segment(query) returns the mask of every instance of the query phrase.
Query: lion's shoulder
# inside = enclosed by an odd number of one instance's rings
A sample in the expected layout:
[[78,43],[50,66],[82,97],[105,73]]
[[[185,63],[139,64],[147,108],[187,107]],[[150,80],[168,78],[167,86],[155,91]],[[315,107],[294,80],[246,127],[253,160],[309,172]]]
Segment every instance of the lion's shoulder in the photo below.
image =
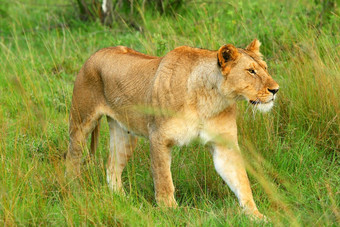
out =
[[186,46],[181,46],[177,47],[168,53],[173,53],[185,55],[192,54],[203,56],[211,56],[211,54],[217,52],[207,49],[194,47]]
[[145,54],[137,51],[131,48],[124,46],[115,46],[113,47],[109,47],[103,48],[97,51],[94,55],[102,55],[100,56],[107,55],[127,55],[143,59],[155,59],[160,58],[155,56]]
[[188,66],[192,67],[193,66],[206,61],[206,60],[217,57],[216,56],[216,52],[211,50],[193,47],[187,46],[180,46],[176,48],[167,53],[163,58],[163,62],[167,62],[167,63],[179,65],[183,68],[188,68]]

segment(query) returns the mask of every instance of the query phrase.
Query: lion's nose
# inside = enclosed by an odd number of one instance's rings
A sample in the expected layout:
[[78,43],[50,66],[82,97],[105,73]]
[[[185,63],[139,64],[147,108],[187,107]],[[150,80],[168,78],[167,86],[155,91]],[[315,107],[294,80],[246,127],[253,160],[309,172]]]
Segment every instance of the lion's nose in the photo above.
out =
[[277,93],[279,89],[280,88],[274,89],[269,89],[268,87],[268,91],[272,93],[273,95]]

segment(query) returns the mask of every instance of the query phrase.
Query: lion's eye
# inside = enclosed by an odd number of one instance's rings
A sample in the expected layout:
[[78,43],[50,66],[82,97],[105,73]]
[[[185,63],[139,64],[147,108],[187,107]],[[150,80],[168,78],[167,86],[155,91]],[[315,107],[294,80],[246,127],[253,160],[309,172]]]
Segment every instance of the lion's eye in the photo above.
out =
[[254,69],[250,69],[248,70],[251,74],[255,75],[256,73]]

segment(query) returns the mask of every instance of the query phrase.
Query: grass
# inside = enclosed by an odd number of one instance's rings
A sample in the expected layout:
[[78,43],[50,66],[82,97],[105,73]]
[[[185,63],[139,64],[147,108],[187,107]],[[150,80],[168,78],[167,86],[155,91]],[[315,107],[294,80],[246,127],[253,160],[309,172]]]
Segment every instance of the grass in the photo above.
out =
[[127,193],[125,197],[111,193],[106,184],[105,168],[108,154],[109,135],[107,125],[103,122],[101,132],[100,147],[95,160],[84,165],[82,181],[77,189],[70,188],[64,177],[64,161],[62,157],[68,146],[68,115],[75,76],[83,63],[93,52],[103,47],[118,45],[125,45],[149,54],[162,55],[180,44],[215,49],[226,42],[244,48],[255,36],[263,42],[262,51],[269,65],[269,70],[281,87],[277,103],[272,112],[265,114],[253,113],[247,109],[247,103],[240,103],[238,124],[240,145],[247,165],[255,200],[261,212],[267,215],[272,221],[266,225],[335,226],[340,223],[340,179],[339,156],[340,144],[339,129],[340,59],[339,8],[324,16],[322,5],[309,1],[281,1],[277,3],[262,0],[254,1],[244,0],[239,2],[219,1],[209,3],[190,1],[174,14],[160,15],[151,11],[136,10],[134,15],[142,29],[137,30],[119,21],[110,28],[102,26],[98,21],[82,22],[76,16],[77,11],[66,0],[52,1],[28,1],[0,2],[0,54],[1,64],[0,79],[0,225],[199,225],[208,226],[231,225],[264,225],[249,220],[241,211],[233,194],[216,173],[208,149],[196,141],[189,147],[174,148],[172,170],[179,209],[159,209],[155,204],[147,141],[142,139],[123,175],[125,188]]

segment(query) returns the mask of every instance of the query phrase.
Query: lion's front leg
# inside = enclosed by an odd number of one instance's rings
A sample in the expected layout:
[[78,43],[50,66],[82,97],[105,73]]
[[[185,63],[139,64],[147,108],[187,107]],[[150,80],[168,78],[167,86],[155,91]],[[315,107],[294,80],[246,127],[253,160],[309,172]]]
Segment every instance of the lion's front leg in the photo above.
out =
[[236,145],[232,148],[216,145],[213,151],[213,159],[216,170],[223,179],[228,185],[238,198],[240,205],[244,210],[248,214],[253,216],[257,218],[263,219],[265,217],[258,210],[254,201],[249,182],[243,161],[241,154]]
[[169,144],[161,138],[156,136],[152,136],[150,140],[151,163],[154,183],[156,201],[159,206],[172,207],[178,207],[174,197],[174,187],[170,168],[171,162],[171,152]]

